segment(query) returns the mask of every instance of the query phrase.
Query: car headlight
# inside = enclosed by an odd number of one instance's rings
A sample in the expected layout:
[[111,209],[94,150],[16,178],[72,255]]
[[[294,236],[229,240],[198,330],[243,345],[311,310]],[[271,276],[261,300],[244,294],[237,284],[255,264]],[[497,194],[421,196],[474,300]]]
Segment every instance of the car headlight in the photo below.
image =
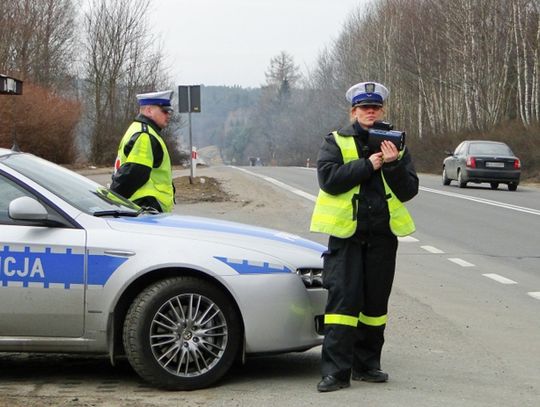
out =
[[308,288],[317,288],[322,287],[322,279],[323,269],[313,268],[303,268],[301,269],[297,269],[296,272],[301,278],[304,284]]

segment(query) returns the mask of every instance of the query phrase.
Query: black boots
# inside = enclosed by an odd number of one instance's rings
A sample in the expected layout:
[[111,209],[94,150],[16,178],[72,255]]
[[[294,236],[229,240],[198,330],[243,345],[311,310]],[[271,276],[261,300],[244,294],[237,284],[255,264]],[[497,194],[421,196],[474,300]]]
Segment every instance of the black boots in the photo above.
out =
[[[354,372],[353,370],[352,376],[352,380],[359,381],[364,381],[374,383],[380,383],[388,381],[388,374],[379,369],[366,370],[368,371]],[[344,388],[350,387],[350,382],[347,380],[341,380],[332,375],[324,376],[317,386],[317,390],[320,392],[330,392],[338,390]]]
[[388,374],[379,369],[374,369],[365,371],[357,372],[353,371],[352,375],[352,379],[356,381],[364,381],[368,382],[379,383],[388,381]]
[[343,381],[331,375],[329,375],[324,377],[318,384],[316,389],[320,392],[329,392],[338,390],[344,388],[350,387],[350,381]]

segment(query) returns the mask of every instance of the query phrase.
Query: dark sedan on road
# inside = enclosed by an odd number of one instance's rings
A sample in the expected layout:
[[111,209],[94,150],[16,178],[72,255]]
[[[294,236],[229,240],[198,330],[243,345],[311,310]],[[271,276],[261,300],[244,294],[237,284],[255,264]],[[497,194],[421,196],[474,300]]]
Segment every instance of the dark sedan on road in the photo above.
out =
[[509,191],[516,191],[518,185],[520,180],[521,170],[521,162],[514,154],[507,144],[500,142],[478,140],[466,140],[459,144],[453,153],[445,152],[448,156],[443,162],[442,183],[449,186],[452,180],[457,180],[459,188],[465,188],[468,182],[477,183],[489,183],[492,189],[497,189],[500,183],[507,184]]

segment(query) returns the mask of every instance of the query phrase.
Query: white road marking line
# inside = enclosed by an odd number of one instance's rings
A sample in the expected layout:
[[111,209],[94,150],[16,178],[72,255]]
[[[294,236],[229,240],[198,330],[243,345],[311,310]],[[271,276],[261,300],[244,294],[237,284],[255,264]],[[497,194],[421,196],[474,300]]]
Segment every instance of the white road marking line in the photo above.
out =
[[475,267],[475,265],[459,258],[449,258],[448,260],[463,267]]
[[263,179],[266,181],[271,183],[277,186],[302,197],[311,201],[314,202],[316,201],[316,196],[310,194],[301,190],[292,187],[282,182],[270,177],[262,175],[246,170],[242,168],[232,166],[234,168],[249,174]]
[[445,252],[435,247],[427,245],[424,246],[421,246],[421,248],[431,253],[436,254],[440,254]]
[[418,239],[415,238],[411,236],[407,236],[403,237],[398,237],[398,241],[401,242],[418,242]]
[[485,274],[481,274],[486,277],[494,280],[502,284],[518,284],[518,283],[510,279],[504,277],[497,274],[489,273]]
[[536,299],[540,300],[540,292],[528,292],[528,295]]
[[270,177],[264,176],[263,179],[275,185],[291,192],[302,197],[311,201],[313,202],[317,201],[315,196],[303,191],[296,188],[290,186],[282,182]]
[[491,200],[464,195],[450,192],[442,191],[430,188],[423,187],[419,187],[420,190],[437,194],[458,198],[472,201],[485,204],[504,208],[535,215],[540,215],[540,210],[524,207]]

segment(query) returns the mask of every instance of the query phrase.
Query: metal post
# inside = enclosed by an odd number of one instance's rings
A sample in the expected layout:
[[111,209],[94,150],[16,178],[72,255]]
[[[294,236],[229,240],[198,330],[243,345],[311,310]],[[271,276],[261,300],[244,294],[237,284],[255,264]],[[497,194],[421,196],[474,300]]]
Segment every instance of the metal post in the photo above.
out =
[[21,151],[19,146],[18,145],[16,137],[15,123],[13,123],[12,134],[12,145],[11,150],[16,152],[20,152]]
[[[1,74],[0,75],[0,94],[15,95],[23,95],[23,81]],[[20,151],[17,141],[16,127],[15,104],[15,100],[14,102],[9,104],[10,108],[9,112],[11,115],[11,121],[12,125],[11,129],[12,141],[12,151]]]
[[15,101],[12,101],[14,102],[10,104],[10,109],[12,126],[11,130],[12,136],[12,145],[11,150],[16,152],[20,152],[21,151],[19,145],[18,147],[16,131]]
[[190,149],[190,183],[193,183],[193,180],[195,176],[195,171],[196,161],[194,161],[193,156],[193,146],[192,133],[191,116],[191,112],[188,112],[189,133]]
[[189,151],[190,157],[190,184],[193,184],[194,178],[194,169],[193,152],[192,154],[193,148],[192,132],[191,117],[191,97],[190,92],[188,87],[187,97],[188,99],[188,115],[189,137],[189,141],[190,147]]
[[194,151],[192,131],[191,112],[199,113],[201,111],[200,102],[200,86],[196,86],[188,85],[190,86],[178,85],[179,103],[179,113],[188,113],[189,142],[190,166],[190,173],[189,180],[191,184],[193,184],[195,175],[197,158],[193,157]]

